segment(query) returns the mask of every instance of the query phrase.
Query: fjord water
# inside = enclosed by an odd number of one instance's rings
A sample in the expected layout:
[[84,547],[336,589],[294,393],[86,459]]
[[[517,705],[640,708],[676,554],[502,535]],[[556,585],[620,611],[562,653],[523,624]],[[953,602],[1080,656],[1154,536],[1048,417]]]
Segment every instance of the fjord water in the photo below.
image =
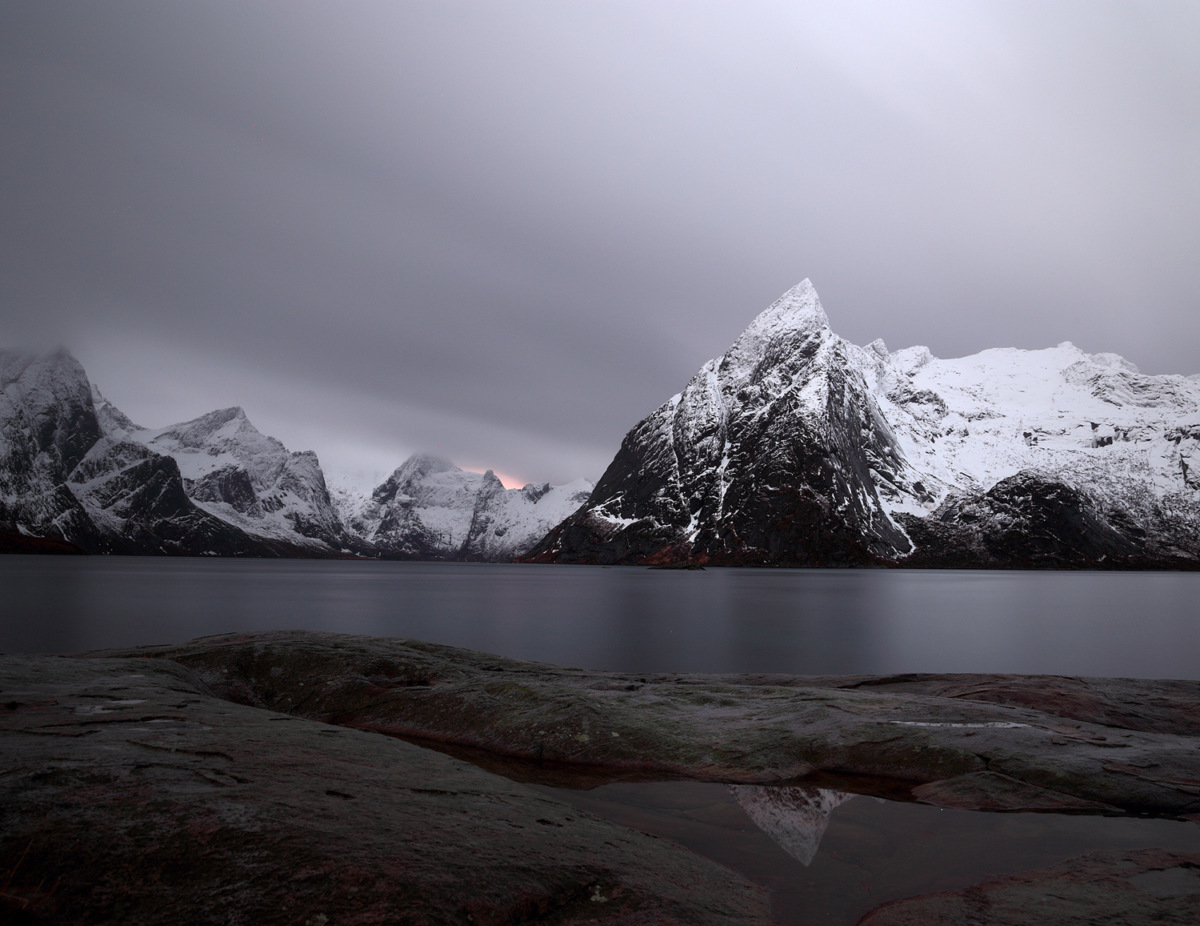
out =
[[301,629],[416,638],[560,665],[618,671],[840,674],[914,672],[988,672],[1200,679],[1200,574],[762,569],[654,570],[632,567],[496,565],[390,562],[19,556],[0,557],[0,652],[73,652],[99,648],[175,642],[231,631]]

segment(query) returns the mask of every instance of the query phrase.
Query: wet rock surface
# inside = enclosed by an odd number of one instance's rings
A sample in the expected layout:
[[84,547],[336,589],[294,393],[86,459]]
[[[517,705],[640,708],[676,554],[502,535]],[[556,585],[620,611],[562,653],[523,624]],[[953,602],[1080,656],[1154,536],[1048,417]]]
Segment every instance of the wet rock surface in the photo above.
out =
[[1046,926],[1087,923],[1093,926],[1142,926],[1146,924],[1193,926],[1200,910],[1200,855],[1150,849],[1121,852],[1095,852],[1040,871],[988,880],[968,888],[891,902],[863,917],[858,926]]
[[[1200,821],[1200,682],[986,675],[797,676],[633,675],[560,668],[416,641],[301,632],[206,637],[186,644],[56,657],[0,657],[0,919],[32,923],[144,922],[741,924],[771,921],[763,889],[675,845],[608,823],[459,760],[397,739],[406,736],[517,778],[536,781],[541,770],[576,770],[582,781],[684,778],[752,786],[787,782],[973,810],[1132,814]],[[865,923],[1191,922],[1200,856],[1148,851],[1093,854],[1042,872],[987,881],[973,888],[893,903],[870,914]],[[1112,897],[1098,905],[1084,888],[1090,878]]]
[[0,668],[0,920],[7,923],[77,923],[502,924],[759,924],[770,920],[764,893],[739,876],[669,843],[600,820],[476,768],[398,740],[219,700],[194,672],[177,664],[151,659],[39,657],[3,657]]
[[1200,682],[1014,676],[797,677],[793,676],[631,675],[560,668],[416,641],[313,633],[287,632],[210,637],[180,646],[150,647],[121,653],[170,659],[195,671],[219,695],[234,701],[336,724],[469,748],[527,761],[588,766],[622,774],[747,783],[787,782],[837,775],[841,791],[905,796],[939,806],[984,810],[1033,810],[1190,817],[1200,812]]

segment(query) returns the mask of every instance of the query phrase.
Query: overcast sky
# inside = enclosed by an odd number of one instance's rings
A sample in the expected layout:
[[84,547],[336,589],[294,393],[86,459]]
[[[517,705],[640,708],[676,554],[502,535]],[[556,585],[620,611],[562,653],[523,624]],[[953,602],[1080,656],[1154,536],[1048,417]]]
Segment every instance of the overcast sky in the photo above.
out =
[[57,2],[0,4],[0,347],[68,346],[102,390],[137,422],[158,427],[234,403],[292,449],[316,449],[327,471],[364,479],[388,472],[414,450],[439,450],[467,469],[494,468],[508,483],[598,477],[629,427],[676,391],[785,289],[811,277],[837,333],[859,344],[882,336],[892,349],[923,343],[943,357],[999,346],[1044,347],[1069,339],[1088,351],[1118,351],[1150,373],[1200,373],[1200,2],[875,3],[519,2]]

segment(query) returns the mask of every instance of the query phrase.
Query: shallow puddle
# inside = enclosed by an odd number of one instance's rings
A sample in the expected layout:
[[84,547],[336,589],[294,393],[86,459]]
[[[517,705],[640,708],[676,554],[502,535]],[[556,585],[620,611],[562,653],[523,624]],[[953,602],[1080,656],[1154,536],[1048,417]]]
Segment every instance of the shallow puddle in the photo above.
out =
[[754,787],[674,781],[646,783],[615,782],[584,790],[531,783],[526,785],[578,808],[638,830],[670,839],[742,874],[771,890],[774,912],[781,926],[852,926],[865,913],[886,901],[970,885],[990,877],[1046,867],[1092,850],[1154,847],[1200,853],[1200,824],[1164,820],[1028,813],[988,813],[950,810],[808,787]]
[[[818,775],[799,785],[732,785],[684,780],[646,781],[635,772],[519,760],[468,747],[400,736],[416,745],[448,754],[588,812],[636,830],[671,840],[741,874],[770,890],[777,926],[854,926],[863,915],[888,901],[969,886],[989,878],[1045,868],[1090,851],[1149,848],[1200,854],[1200,823],[1160,819],[1047,813],[995,813],[942,809],[910,801],[910,785],[892,779]],[[1168,871],[1145,880],[1149,894],[1176,888]]]

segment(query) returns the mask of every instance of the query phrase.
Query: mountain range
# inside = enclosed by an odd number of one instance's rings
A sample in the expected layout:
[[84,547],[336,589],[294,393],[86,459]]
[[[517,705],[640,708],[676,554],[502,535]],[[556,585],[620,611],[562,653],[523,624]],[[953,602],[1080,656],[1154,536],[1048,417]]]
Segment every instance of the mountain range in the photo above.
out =
[[65,349],[43,356],[0,351],[0,549],[63,550],[103,553],[249,556],[357,556],[488,561],[508,561],[528,548],[586,499],[592,486],[582,479],[565,486],[533,485],[508,491],[492,473],[467,473],[446,460],[425,454],[410,458],[368,496],[330,492],[315,453],[290,451],[280,442],[257,431],[240,407],[221,409],[180,424],[150,430],[134,423],[92,385],[78,362]]
[[757,317],[725,353],[701,367],[684,388],[631,429],[599,481],[505,489],[495,474],[466,472],[436,455],[412,456],[369,494],[329,489],[315,453],[293,452],[253,427],[240,407],[224,409],[167,428],[141,428],[105,399],[66,350],[40,356],[0,350],[0,550],[279,556],[383,556],[392,558],[662,565],[889,566],[995,568],[1200,568],[1200,376],[1148,376],[1115,353],[1089,354],[1066,342],[1045,350],[995,349],[959,359],[938,359],[922,346],[890,352],[881,340],[859,347],[834,334],[812,283],[805,279]]
[[707,362],[680,391],[630,430],[585,506],[557,527],[527,556],[538,562],[848,566],[1198,568],[1200,551],[1200,377],[1147,376],[1117,354],[1088,354],[1067,342],[1045,350],[995,349],[960,359],[940,360],[922,346],[891,352],[881,340],[860,348],[833,333],[812,283],[805,279],[758,316],[723,356]]

